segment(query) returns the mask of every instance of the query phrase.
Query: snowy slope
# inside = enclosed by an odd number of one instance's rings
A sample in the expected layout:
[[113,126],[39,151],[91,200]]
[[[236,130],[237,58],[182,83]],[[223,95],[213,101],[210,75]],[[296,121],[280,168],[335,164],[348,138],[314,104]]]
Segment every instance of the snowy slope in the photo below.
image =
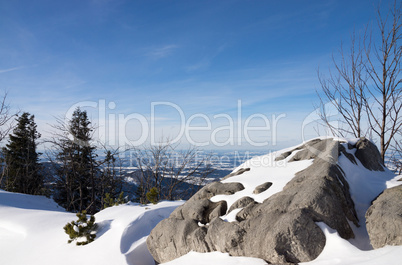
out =
[[161,220],[167,217],[178,206],[184,202],[162,202],[157,205],[144,206],[136,204],[130,204],[112,207],[104,210],[95,215],[99,229],[96,240],[91,244],[84,246],[77,246],[73,243],[67,244],[68,236],[64,233],[63,226],[70,221],[77,219],[75,214],[66,212],[51,200],[44,197],[10,193],[0,190],[0,264],[20,265],[51,264],[65,265],[78,264],[153,264],[153,260],[146,248],[145,241],[146,237],[154,226]]
[[[185,202],[162,202],[156,205],[145,206],[131,203],[106,209],[95,215],[99,230],[95,241],[85,246],[77,246],[73,244],[67,244],[68,237],[62,229],[65,224],[76,219],[75,214],[66,212],[51,200],[44,197],[11,193],[0,190],[0,264],[10,265],[97,264],[117,265],[121,264],[154,265],[153,260],[146,247],[145,240],[152,228],[161,220],[169,216],[172,211]],[[301,264],[318,265],[347,264],[401,264],[402,256],[402,246],[394,247],[389,246],[372,251],[365,228],[364,215],[372,200],[385,188],[401,184],[395,181],[402,176],[397,177],[387,170],[381,173],[369,171],[359,163],[355,165],[342,155],[338,162],[345,173],[361,224],[359,228],[352,225],[357,238],[348,241],[343,239],[333,230],[322,223],[319,223],[327,238],[326,246],[320,256],[314,261]],[[250,160],[240,167],[252,167],[251,171],[225,180],[225,182],[241,182],[246,189],[232,195],[213,197],[213,201],[226,200],[229,205],[247,192],[249,196],[256,185],[269,181],[275,184],[265,192],[254,196],[255,201],[261,201],[278,192],[294,177],[295,173],[310,165],[313,160],[288,163],[274,161],[276,156],[293,148],[283,150]],[[165,264],[174,265],[198,265],[209,264],[232,265],[239,264],[255,265],[266,264],[260,259],[241,257],[231,257],[227,254],[216,252],[203,254],[191,252],[186,255]],[[221,217],[228,221],[234,221],[234,215]],[[285,162],[297,152],[287,158]]]

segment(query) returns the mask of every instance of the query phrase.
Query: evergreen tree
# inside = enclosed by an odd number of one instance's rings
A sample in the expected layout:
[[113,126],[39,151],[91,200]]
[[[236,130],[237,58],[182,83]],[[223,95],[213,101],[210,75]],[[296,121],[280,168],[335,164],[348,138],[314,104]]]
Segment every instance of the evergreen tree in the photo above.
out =
[[9,141],[5,148],[3,149],[6,179],[5,178],[4,188],[9,191],[30,194],[42,194],[44,183],[43,177],[40,172],[39,155],[36,151],[37,144],[36,140],[40,138],[40,134],[36,130],[37,126],[34,120],[34,115],[31,115],[27,112],[25,112],[17,118],[17,125],[9,136]]
[[86,211],[80,212],[82,213],[77,213],[78,221],[73,221],[65,225],[63,228],[66,234],[68,234],[70,239],[69,238],[68,243],[76,241],[76,245],[85,245],[94,241],[96,237],[96,233],[97,225],[95,222],[95,217],[92,215],[88,221]]
[[[118,199],[119,194],[122,194],[122,184],[123,178],[121,168],[118,167],[117,163],[120,162],[116,158],[115,153],[109,150],[105,150],[105,158],[99,161],[100,173],[100,177],[98,183],[98,190],[100,198],[107,198],[107,200],[111,200],[113,201]],[[106,208],[111,206],[104,200],[102,200],[102,209]]]
[[134,201],[142,204],[146,204],[147,202],[146,196],[146,192],[142,183],[140,183],[136,188],[134,192]]
[[155,204],[158,202],[159,191],[158,190],[156,187],[152,187],[154,188],[151,188],[149,192],[146,193],[146,197],[149,202]]
[[64,131],[61,135],[65,136],[58,140],[58,145],[61,149],[56,158],[59,166],[57,170],[58,179],[56,188],[57,192],[55,200],[69,211],[80,212],[87,209],[91,215],[100,209],[101,199],[97,197],[97,179],[99,175],[99,171],[95,159],[95,146],[91,145],[93,129],[86,112],[78,108],[73,113],[72,118],[67,126],[63,127]]
[[106,193],[104,198],[103,199],[103,209],[114,206],[118,206],[118,205],[127,203],[128,201],[127,197],[124,196],[124,192],[122,191],[117,198],[112,198],[110,194],[111,193]]

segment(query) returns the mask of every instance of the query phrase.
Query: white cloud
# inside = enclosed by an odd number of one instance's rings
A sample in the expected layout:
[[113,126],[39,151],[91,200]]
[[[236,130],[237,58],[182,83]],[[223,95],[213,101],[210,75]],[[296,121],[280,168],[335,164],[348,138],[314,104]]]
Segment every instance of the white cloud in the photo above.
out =
[[219,46],[213,54],[206,56],[197,62],[193,64],[186,67],[185,69],[187,72],[191,72],[201,70],[205,70],[209,68],[213,60],[221,53],[225,50],[226,46],[226,44],[222,44],[224,45]]
[[0,74],[13,71],[19,70],[25,68],[24,66],[19,66],[21,67],[16,67],[5,69],[0,69]]
[[158,59],[166,57],[172,54],[174,50],[178,48],[178,46],[176,45],[170,44],[172,45],[166,45],[162,47],[153,48],[146,54],[150,57],[154,59]]
[[197,71],[198,70],[203,69],[207,69],[210,65],[211,61],[209,59],[205,58],[203,59],[197,63],[194,64],[187,67],[186,68],[187,72]]

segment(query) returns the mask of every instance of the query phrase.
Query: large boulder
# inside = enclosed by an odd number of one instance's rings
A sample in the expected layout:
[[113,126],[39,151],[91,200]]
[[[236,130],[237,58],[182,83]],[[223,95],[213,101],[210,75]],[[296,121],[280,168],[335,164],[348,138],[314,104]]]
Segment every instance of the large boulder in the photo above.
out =
[[[245,186],[238,182],[229,182],[245,174],[253,174],[253,170],[261,172],[261,168],[245,167],[239,169],[219,182],[212,183],[204,187],[183,205],[175,210],[168,219],[161,221],[151,232],[147,240],[148,249],[157,263],[167,262],[192,251],[203,252],[220,251],[235,256],[244,256],[261,258],[270,263],[283,264],[305,262],[315,259],[322,251],[326,242],[325,235],[316,223],[323,222],[338,232],[340,236],[346,239],[354,238],[354,234],[350,224],[359,225],[353,201],[350,196],[348,183],[345,179],[343,171],[337,164],[338,158],[342,153],[353,163],[357,164],[354,154],[360,146],[372,148],[378,152],[374,145],[364,139],[353,145],[331,139],[315,139],[291,150],[274,155],[277,164],[283,162],[280,166],[293,167],[303,160],[313,161],[306,167],[300,169],[280,191],[259,202],[253,199],[268,193],[277,184],[264,181],[254,187]],[[251,192],[230,204],[225,200],[217,201],[212,197],[222,194],[244,193],[246,187]],[[236,214],[235,221],[229,221],[221,216],[228,216],[232,213]],[[372,154],[361,152],[359,160],[370,158]],[[266,174],[270,175],[270,168],[266,167]],[[358,143],[365,141],[364,145]]]
[[366,213],[366,225],[372,246],[375,248],[380,248],[386,245],[402,245],[402,186],[397,186],[386,190],[375,199]]
[[374,145],[368,140],[364,138],[361,138],[356,144],[356,150],[355,155],[360,161],[367,169],[378,171],[384,171],[384,166],[380,153],[375,145]]

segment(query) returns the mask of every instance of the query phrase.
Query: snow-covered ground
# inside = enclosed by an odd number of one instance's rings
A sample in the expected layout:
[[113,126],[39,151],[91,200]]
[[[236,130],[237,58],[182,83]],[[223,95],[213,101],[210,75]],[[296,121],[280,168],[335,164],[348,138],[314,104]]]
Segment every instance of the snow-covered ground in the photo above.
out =
[[96,214],[96,222],[99,227],[95,241],[85,246],[76,246],[74,242],[70,244],[67,243],[68,237],[62,227],[73,220],[77,220],[75,214],[66,212],[53,201],[42,196],[33,196],[6,192],[0,189],[0,265],[40,265],[103,264],[107,265],[132,264],[155,264],[146,247],[145,241],[147,236],[155,225],[163,219],[169,216],[174,209],[183,203],[183,201],[171,202],[162,202],[156,205],[142,205],[131,203],[124,205],[108,208]]
[[[174,209],[185,201],[169,202],[162,202],[155,205],[142,205],[130,203],[105,209],[95,215],[98,226],[97,237],[94,242],[84,246],[78,246],[67,243],[68,237],[64,232],[63,227],[66,223],[77,219],[75,214],[66,212],[51,200],[41,196],[33,196],[7,192],[0,190],[0,264],[10,265],[97,264],[120,265],[118,264],[154,265],[153,260],[146,247],[145,241],[152,228],[161,220],[169,216]],[[388,246],[375,250],[371,248],[365,228],[364,215],[372,199],[378,195],[384,188],[402,184],[396,180],[402,177],[393,175],[390,171],[380,172],[372,172],[366,169],[359,163],[355,165],[342,155],[339,160],[339,164],[345,172],[360,221],[360,228],[354,227],[356,238],[349,241],[340,238],[337,232],[328,227],[323,223],[317,223],[325,233],[327,240],[324,250],[316,260],[304,264],[314,265],[351,264],[366,264],[370,265],[385,264],[401,264],[402,256],[402,246]],[[281,191],[284,185],[293,177],[296,172],[310,165],[313,161],[299,161],[281,165],[274,162],[275,156],[283,151],[255,158],[245,163],[253,169],[241,175],[225,180],[242,182],[246,189],[230,196],[215,196],[213,200],[227,200],[229,205],[248,190],[252,190],[256,185],[269,181],[274,182],[273,186],[261,195],[256,195],[255,200],[261,201],[275,193]],[[231,257],[227,254],[215,252],[211,253],[199,253],[191,252],[186,255],[165,264],[174,265],[198,265],[211,264],[230,265],[239,264],[255,265],[266,264],[263,260],[243,257]],[[225,216],[226,221],[234,221],[233,216]]]

